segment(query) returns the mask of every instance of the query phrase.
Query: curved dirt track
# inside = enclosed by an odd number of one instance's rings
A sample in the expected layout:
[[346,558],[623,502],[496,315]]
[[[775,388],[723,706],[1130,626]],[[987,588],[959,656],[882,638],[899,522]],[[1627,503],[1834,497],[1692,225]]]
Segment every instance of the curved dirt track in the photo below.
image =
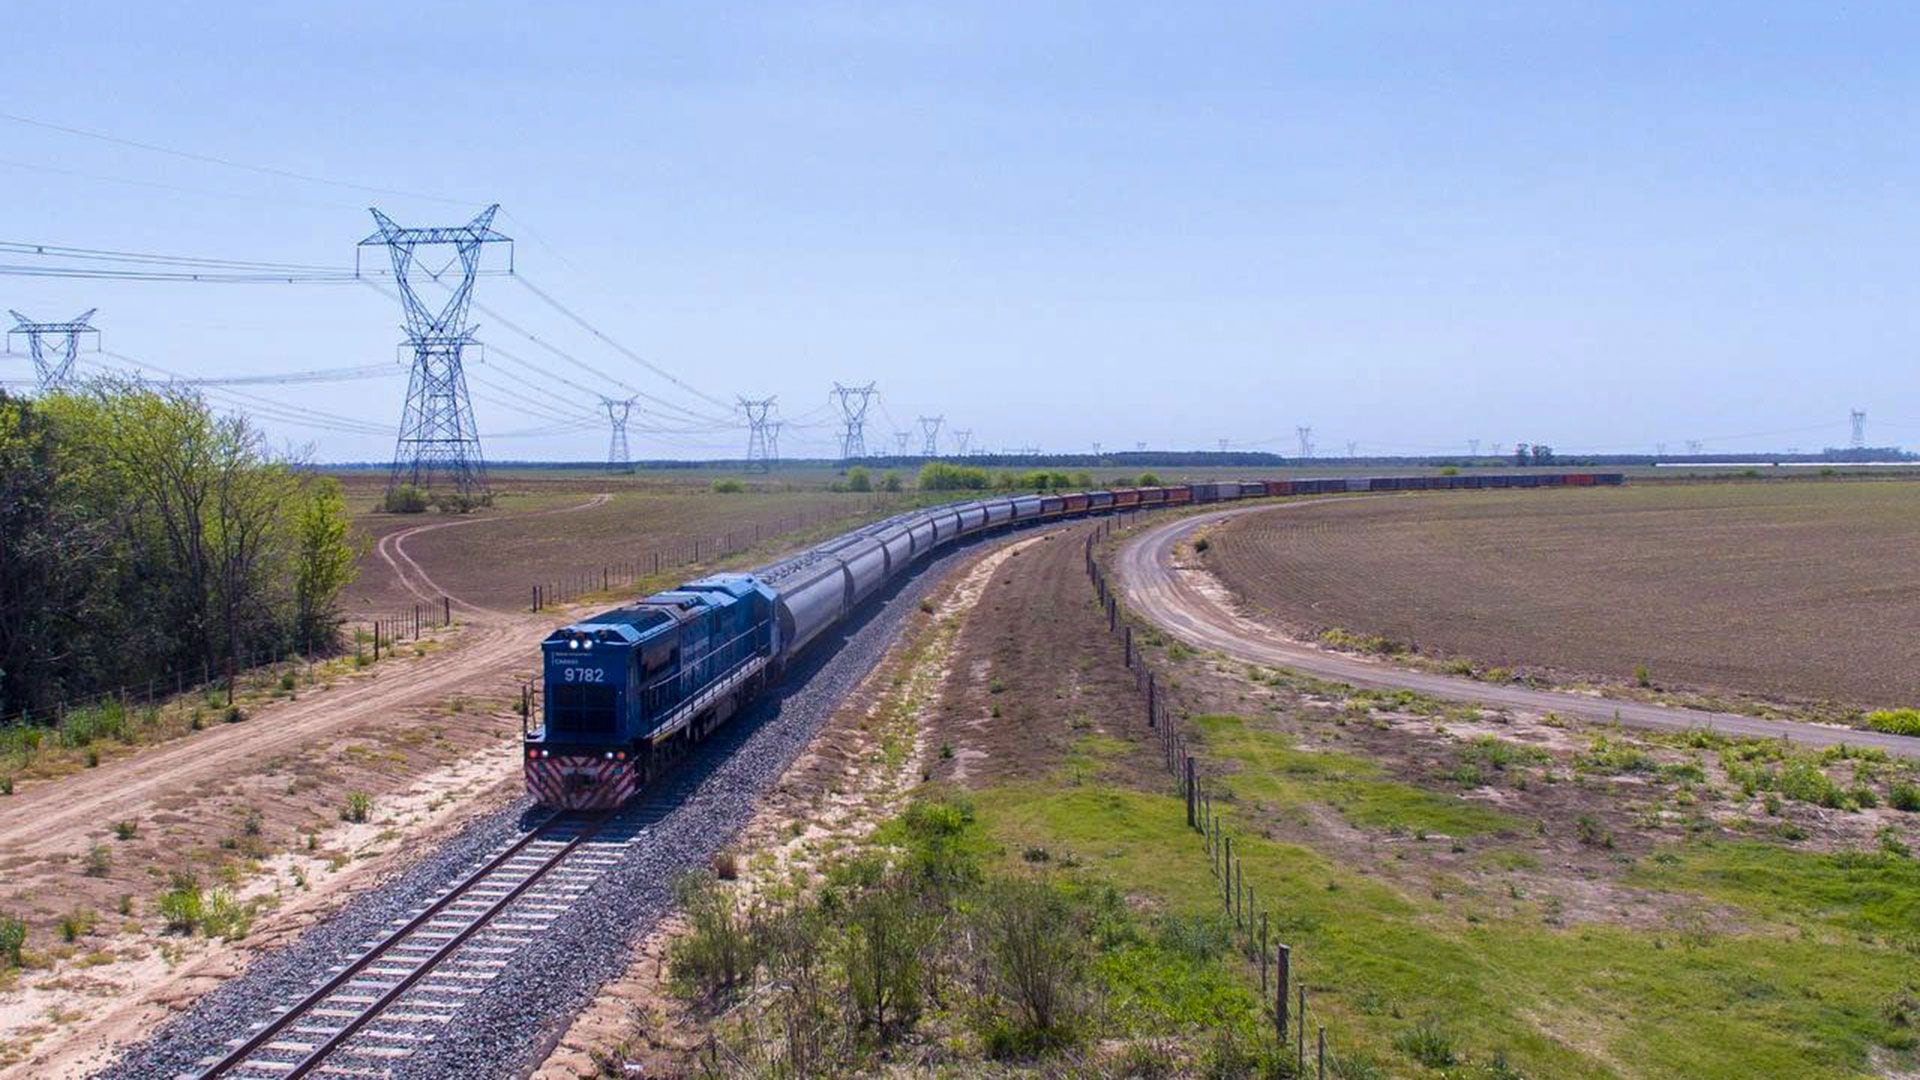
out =
[[1815,724],[1674,707],[1567,692],[1479,682],[1470,679],[1408,669],[1389,663],[1333,652],[1287,638],[1278,631],[1236,613],[1206,572],[1177,563],[1173,554],[1179,541],[1211,523],[1250,513],[1281,512],[1315,505],[1308,502],[1223,509],[1153,525],[1124,545],[1116,561],[1116,576],[1131,607],[1190,645],[1219,652],[1244,661],[1283,667],[1365,688],[1410,690],[1436,698],[1571,716],[1587,721],[1673,731],[1702,727],[1737,736],[1786,739],[1811,746],[1848,745],[1877,747],[1892,754],[1920,758],[1920,738]]
[[[497,520],[496,518],[470,517],[456,520],[431,523],[408,528],[381,536],[376,546],[376,552],[392,571],[396,579],[411,595],[430,604],[439,602],[443,595],[454,605],[473,612],[498,613],[446,591],[429,577],[424,568],[404,550],[405,541],[421,533]],[[606,504],[613,496],[608,493],[600,493],[580,504],[532,513],[524,516],[536,517],[590,510]]]

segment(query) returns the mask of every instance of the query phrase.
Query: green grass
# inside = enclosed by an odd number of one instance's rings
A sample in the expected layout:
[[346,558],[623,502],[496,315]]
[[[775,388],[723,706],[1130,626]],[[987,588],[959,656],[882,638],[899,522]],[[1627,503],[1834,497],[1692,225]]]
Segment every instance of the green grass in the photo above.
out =
[[1920,861],[1882,852],[1810,852],[1791,850],[1756,841],[1695,843],[1667,851],[1635,868],[1633,882],[1651,888],[1697,894],[1730,903],[1767,920],[1825,924],[1835,928],[1903,940],[1920,949]]
[[[1518,830],[1523,824],[1516,819],[1451,795],[1430,792],[1413,785],[1383,778],[1381,768],[1373,762],[1342,752],[1299,750],[1289,734],[1256,728],[1240,717],[1225,714],[1195,717],[1192,723],[1213,760],[1235,762],[1240,769],[1219,778],[1219,783],[1242,802],[1253,800],[1281,807],[1320,802],[1335,807],[1354,825],[1400,833],[1462,836]],[[1216,810],[1232,810],[1216,803]]]
[[[1775,849],[1729,846],[1696,865],[1685,855],[1648,874],[1666,890],[1698,891],[1752,913],[1744,925],[1717,918],[1710,903],[1682,904],[1695,917],[1681,930],[1645,930],[1598,924],[1546,925],[1533,900],[1505,906],[1481,896],[1435,898],[1409,894],[1304,846],[1236,835],[1249,882],[1295,952],[1296,972],[1310,984],[1315,1022],[1325,1022],[1335,1051],[1388,1063],[1391,1075],[1424,1075],[1403,1046],[1420,1046],[1418,1018],[1444,1017],[1460,1059],[1486,1067],[1499,1053],[1522,1075],[1560,1077],[1827,1078],[1867,1076],[1875,1047],[1910,1047],[1913,1033],[1887,1017],[1916,975],[1912,953],[1841,930],[1850,916],[1789,903],[1780,893],[1801,891],[1738,873],[1707,873],[1723,858],[1771,861]],[[1210,915],[1220,907],[1200,839],[1185,827],[1183,804],[1176,798],[1128,790],[1022,785],[980,794],[978,814],[1010,860],[1030,845],[1074,854],[1111,883],[1172,915]],[[1887,892],[1862,917],[1870,927],[1908,918],[1920,885],[1895,867],[1874,882]],[[1777,864],[1821,898],[1850,881],[1843,870],[1789,860]]]

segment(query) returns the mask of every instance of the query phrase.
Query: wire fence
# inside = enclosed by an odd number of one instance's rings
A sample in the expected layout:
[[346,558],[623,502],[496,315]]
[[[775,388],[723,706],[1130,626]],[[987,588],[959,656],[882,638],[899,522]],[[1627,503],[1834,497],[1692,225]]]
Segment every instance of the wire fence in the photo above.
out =
[[[1180,716],[1170,702],[1168,689],[1134,642],[1133,625],[1124,616],[1119,599],[1095,553],[1097,539],[1113,534],[1117,520],[1122,530],[1152,511],[1142,511],[1108,519],[1087,536],[1084,555],[1085,570],[1106,619],[1108,635],[1120,638],[1122,663],[1135,674],[1136,687],[1145,699],[1144,720],[1157,745],[1163,766],[1177,783],[1188,825],[1202,840],[1225,914],[1242,954],[1259,968],[1264,1015],[1273,1022],[1275,1035],[1283,1049],[1293,1035],[1299,1075],[1306,1075],[1308,1065],[1309,1007],[1307,983],[1299,977],[1294,947],[1278,940],[1272,913],[1261,907],[1254,887],[1245,882],[1244,856],[1235,848],[1235,837],[1215,810],[1206,770],[1191,747]],[[1329,1062],[1324,1024],[1318,1026],[1313,1045],[1316,1073],[1324,1079]]]

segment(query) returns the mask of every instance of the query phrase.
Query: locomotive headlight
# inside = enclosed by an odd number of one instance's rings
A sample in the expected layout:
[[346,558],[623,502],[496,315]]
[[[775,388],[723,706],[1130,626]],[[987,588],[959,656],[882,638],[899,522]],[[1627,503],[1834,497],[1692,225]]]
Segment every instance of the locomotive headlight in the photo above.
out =
[[594,643],[590,638],[584,642],[584,648],[588,650],[592,649]]
[[581,646],[578,638],[569,639],[569,645],[570,649],[577,649]]
[[612,760],[614,756],[613,751],[607,751],[604,756],[608,760]]

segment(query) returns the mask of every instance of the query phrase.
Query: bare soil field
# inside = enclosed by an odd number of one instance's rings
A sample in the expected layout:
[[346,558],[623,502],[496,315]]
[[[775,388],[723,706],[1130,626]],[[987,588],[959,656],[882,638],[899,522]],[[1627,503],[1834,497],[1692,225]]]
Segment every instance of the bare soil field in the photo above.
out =
[[1313,639],[1333,629],[1407,645],[1427,658],[1459,658],[1566,681],[1634,682],[1642,665],[1654,686],[1880,708],[1920,703],[1920,636],[1914,633],[1913,611],[1920,610],[1920,565],[1910,556],[1920,535],[1920,485],[1876,482],[1648,486],[1355,499],[1243,517],[1210,532],[1204,561],[1247,605],[1297,636]]
[[378,542],[405,533],[405,551],[416,563],[433,568],[431,582],[448,595],[477,607],[498,610],[526,609],[532,585],[565,583],[625,563],[651,572],[653,554],[659,553],[662,573],[692,561],[697,541],[701,560],[711,560],[717,549],[767,551],[790,544],[794,536],[852,523],[883,511],[885,496],[815,490],[784,490],[779,482],[737,493],[717,493],[704,484],[621,475],[511,473],[496,477],[496,505],[469,515],[380,513],[375,509],[385,478],[361,473],[342,477],[359,528],[370,539],[358,579],[345,598],[350,618],[382,617],[409,608],[420,599],[403,581]]

